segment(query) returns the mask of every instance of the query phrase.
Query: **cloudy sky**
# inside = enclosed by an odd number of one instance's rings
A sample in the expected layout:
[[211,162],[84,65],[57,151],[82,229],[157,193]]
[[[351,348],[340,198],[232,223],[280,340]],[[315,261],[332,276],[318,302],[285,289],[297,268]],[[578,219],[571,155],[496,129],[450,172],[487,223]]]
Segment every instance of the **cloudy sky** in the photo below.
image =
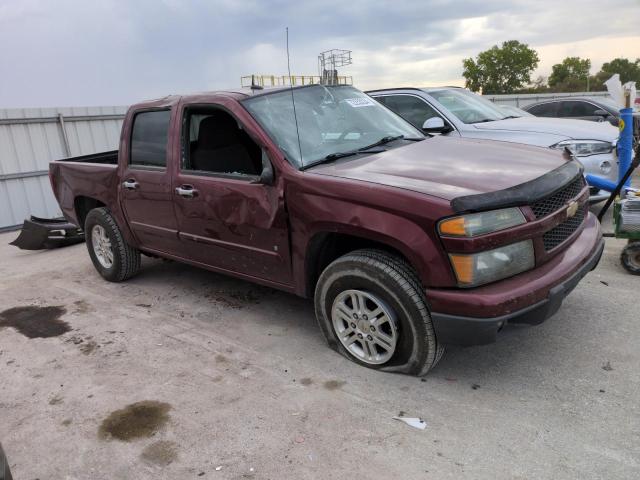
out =
[[548,75],[552,65],[567,56],[591,57],[594,74],[602,63],[618,56],[640,58],[640,0],[467,0],[459,1],[437,0],[396,1],[336,0],[310,1],[256,0],[0,0],[0,108],[37,106],[119,105],[166,94],[238,87],[240,76],[255,73],[286,75],[285,26],[289,26],[292,74],[317,74],[317,53],[331,48],[352,49],[354,64],[340,72],[354,77],[355,85],[362,89],[397,86],[463,85],[461,60],[504,40],[516,39],[536,48],[542,60],[536,74]]

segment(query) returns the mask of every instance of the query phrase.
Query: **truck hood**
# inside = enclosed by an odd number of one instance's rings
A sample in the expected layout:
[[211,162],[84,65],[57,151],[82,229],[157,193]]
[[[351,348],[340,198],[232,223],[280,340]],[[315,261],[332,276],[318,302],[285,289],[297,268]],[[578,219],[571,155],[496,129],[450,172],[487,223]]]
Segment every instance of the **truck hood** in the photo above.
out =
[[474,128],[480,131],[502,131],[536,133],[542,136],[549,135],[549,141],[536,144],[550,146],[558,141],[558,137],[562,137],[561,140],[578,139],[600,140],[610,142],[614,142],[618,137],[618,129],[607,122],[596,122],[581,120],[535,117],[522,117],[511,119],[499,120],[490,122],[473,124]]
[[434,136],[421,141],[375,154],[358,157],[348,157],[333,163],[312,167],[306,172],[369,182],[405,189],[450,200],[460,197],[504,190],[536,179],[570,161],[561,151],[504,142]]

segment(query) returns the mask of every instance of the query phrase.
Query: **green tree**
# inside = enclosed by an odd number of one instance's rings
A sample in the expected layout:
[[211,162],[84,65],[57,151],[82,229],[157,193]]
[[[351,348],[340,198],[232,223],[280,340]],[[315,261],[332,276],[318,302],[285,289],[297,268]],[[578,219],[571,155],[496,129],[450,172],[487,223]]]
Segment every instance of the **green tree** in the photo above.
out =
[[605,90],[603,83],[616,73],[620,74],[620,79],[623,84],[629,81],[636,81],[636,87],[640,87],[640,58],[633,62],[628,59],[622,58],[615,58],[609,62],[604,63],[600,71],[592,78],[591,82],[594,88],[592,89]]
[[536,93],[547,93],[550,91],[548,86],[546,77],[542,76],[539,76],[535,79],[527,86],[514,92],[515,93],[521,93],[525,94]]
[[561,63],[553,65],[551,75],[549,76],[548,83],[552,91],[561,92],[567,92],[584,91],[587,87],[591,65],[590,59],[582,59],[578,57],[567,57]]
[[540,61],[537,52],[525,44],[515,40],[504,41],[501,46],[495,45],[488,50],[479,53],[475,59],[469,58],[463,60],[463,73],[466,87],[475,92],[482,91],[483,94],[495,94],[512,93],[531,83],[531,74]]

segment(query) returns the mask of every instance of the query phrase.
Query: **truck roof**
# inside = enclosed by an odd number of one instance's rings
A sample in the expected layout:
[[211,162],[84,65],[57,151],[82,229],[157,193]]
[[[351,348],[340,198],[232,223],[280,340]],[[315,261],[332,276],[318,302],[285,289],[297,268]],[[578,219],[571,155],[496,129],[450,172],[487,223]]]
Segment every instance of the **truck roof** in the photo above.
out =
[[285,90],[295,90],[308,87],[313,85],[270,87],[261,89],[241,88],[191,93],[189,94],[176,94],[154,99],[145,100],[135,104],[130,108],[154,108],[171,106],[177,104],[181,99],[191,103],[212,101],[221,96],[228,97],[240,101],[248,97],[252,97],[265,95]]

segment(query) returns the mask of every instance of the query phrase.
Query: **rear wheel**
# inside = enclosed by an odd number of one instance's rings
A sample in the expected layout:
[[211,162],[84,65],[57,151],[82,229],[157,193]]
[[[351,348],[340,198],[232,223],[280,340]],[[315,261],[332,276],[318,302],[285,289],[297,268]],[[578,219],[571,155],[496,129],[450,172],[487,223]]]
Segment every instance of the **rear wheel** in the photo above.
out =
[[98,208],[90,211],[85,221],[85,228],[86,242],[89,254],[94,266],[103,278],[109,281],[116,282],[122,281],[132,277],[140,270],[140,252],[126,243],[119,228],[110,212],[105,208]]
[[635,275],[640,275],[640,241],[630,241],[623,250],[621,254],[621,262],[624,268],[629,272]]
[[426,299],[416,274],[409,264],[401,258],[383,251],[366,249],[352,252],[339,258],[329,265],[321,275],[316,287],[315,300],[316,316],[329,345],[347,358],[366,367],[421,376],[426,374],[440,359],[444,350],[437,342],[426,304]]

